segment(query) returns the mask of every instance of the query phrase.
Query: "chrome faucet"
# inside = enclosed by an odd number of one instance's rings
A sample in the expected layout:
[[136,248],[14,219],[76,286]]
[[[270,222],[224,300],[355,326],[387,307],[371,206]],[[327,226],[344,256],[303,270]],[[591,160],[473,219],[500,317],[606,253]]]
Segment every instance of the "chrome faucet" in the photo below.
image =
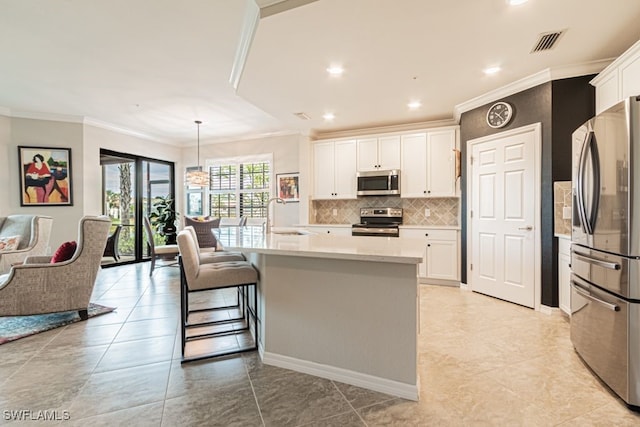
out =
[[274,198],[269,199],[267,203],[266,222],[265,224],[266,234],[270,234],[272,226],[271,222],[270,213],[269,214],[270,210],[271,203],[275,201],[277,203],[283,204],[283,206],[287,202],[283,199],[278,197],[274,197]]

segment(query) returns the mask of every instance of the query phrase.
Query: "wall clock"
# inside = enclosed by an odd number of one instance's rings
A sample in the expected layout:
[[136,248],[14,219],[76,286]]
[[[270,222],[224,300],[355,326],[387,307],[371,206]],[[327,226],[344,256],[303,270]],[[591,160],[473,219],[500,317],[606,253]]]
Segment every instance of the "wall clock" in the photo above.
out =
[[490,107],[487,113],[486,118],[487,123],[490,127],[495,128],[499,128],[503,127],[508,124],[512,117],[513,113],[512,107],[509,103],[505,102],[497,102]]

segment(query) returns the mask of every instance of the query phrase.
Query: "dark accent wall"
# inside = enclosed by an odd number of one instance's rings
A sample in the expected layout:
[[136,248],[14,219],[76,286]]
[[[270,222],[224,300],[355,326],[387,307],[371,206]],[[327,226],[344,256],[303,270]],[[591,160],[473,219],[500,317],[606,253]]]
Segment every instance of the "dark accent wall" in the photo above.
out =
[[541,301],[543,305],[558,307],[557,260],[557,243],[554,237],[553,188],[553,181],[571,179],[571,132],[595,114],[595,89],[588,83],[594,76],[583,76],[574,78],[552,81],[499,100],[508,102],[513,106],[514,112],[511,122],[501,129],[492,129],[486,123],[486,113],[491,103],[463,113],[460,120],[460,136],[462,156],[461,199],[461,249],[462,261],[461,282],[467,283],[467,187],[467,142],[473,139],[540,122],[542,128],[541,159],[541,203],[540,207],[541,227]]

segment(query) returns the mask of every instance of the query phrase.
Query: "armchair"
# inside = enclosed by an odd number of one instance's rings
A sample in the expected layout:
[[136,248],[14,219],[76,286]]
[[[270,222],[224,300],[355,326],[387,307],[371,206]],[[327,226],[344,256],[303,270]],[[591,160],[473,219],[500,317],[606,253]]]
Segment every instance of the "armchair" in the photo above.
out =
[[4,273],[8,272],[12,264],[23,262],[27,256],[45,255],[48,249],[53,219],[49,216],[31,215],[10,215],[6,217],[0,217],[0,237],[20,236],[20,242],[15,250],[0,252],[0,273]]
[[77,310],[82,320],[86,320],[88,316],[87,311],[111,224],[110,218],[104,216],[98,217],[86,216],[81,219],[79,226],[77,249],[71,259],[54,264],[50,263],[51,256],[35,256],[26,258],[24,264],[13,266],[8,274],[0,275],[0,316],[13,316],[39,314]]

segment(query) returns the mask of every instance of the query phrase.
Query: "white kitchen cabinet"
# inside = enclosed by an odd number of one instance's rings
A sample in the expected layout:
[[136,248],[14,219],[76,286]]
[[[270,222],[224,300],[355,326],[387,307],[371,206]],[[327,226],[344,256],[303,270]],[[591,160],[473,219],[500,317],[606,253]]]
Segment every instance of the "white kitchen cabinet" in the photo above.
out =
[[437,130],[405,135],[401,139],[401,168],[402,172],[401,185],[401,196],[406,198],[425,197],[455,197],[455,164],[456,128]]
[[432,282],[436,283],[443,282],[458,281],[459,278],[458,231],[454,229],[412,228],[400,228],[400,238],[407,239],[422,240],[425,246],[425,253],[423,263],[419,264],[418,273],[419,278],[426,282]]
[[318,225],[313,224],[306,227],[310,232],[317,234],[329,234],[339,236],[351,236],[351,225],[345,226]]
[[640,40],[630,48],[608,66],[591,81],[591,84],[596,87],[596,114],[600,113],[615,104],[631,96],[640,95]]
[[369,171],[399,169],[401,164],[400,153],[400,135],[394,135],[395,136],[374,137],[359,139],[357,141],[357,171]]
[[352,199],[356,198],[357,183],[356,182],[356,140],[338,141],[318,142],[313,145],[314,161],[314,199]]
[[559,308],[568,315],[571,315],[570,296],[570,279],[571,271],[570,264],[571,260],[570,255],[570,239],[567,237],[558,237],[558,277],[559,299]]

